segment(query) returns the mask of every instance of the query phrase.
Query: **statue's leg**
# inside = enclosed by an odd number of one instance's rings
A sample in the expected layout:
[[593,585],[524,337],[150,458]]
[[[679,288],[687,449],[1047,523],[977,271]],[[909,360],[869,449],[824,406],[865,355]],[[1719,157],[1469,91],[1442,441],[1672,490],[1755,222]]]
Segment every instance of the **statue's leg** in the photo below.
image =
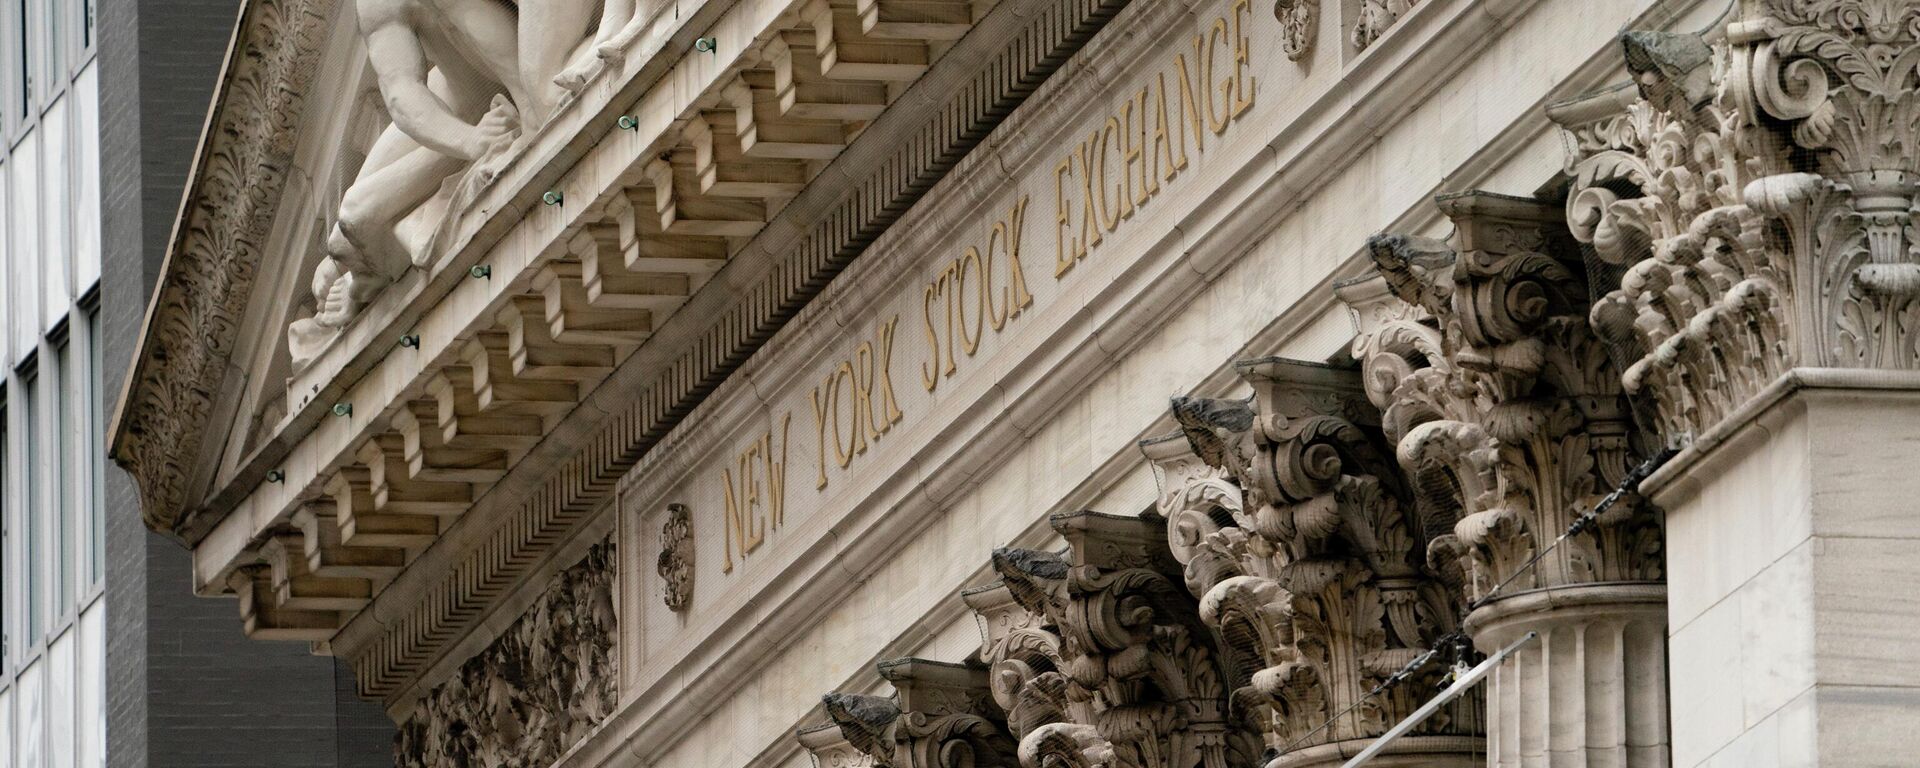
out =
[[561,92],[552,84],[566,65],[568,56],[583,40],[600,0],[521,0],[519,22],[520,77],[528,91],[532,107],[521,115],[527,126],[540,127],[551,117]]
[[[463,38],[457,45],[445,45],[445,41],[429,41],[429,54],[444,71],[460,99],[479,105],[481,113],[493,94],[503,89],[524,116],[534,106],[539,95],[552,89],[531,87],[522,77],[520,17],[507,0],[433,0],[434,5],[443,10],[452,33]],[[579,22],[584,31],[584,16]]]
[[674,0],[632,0],[634,8],[625,25],[611,37],[603,37],[603,41],[596,48],[596,55],[612,64],[623,59],[627,48],[636,39],[645,34],[657,16],[671,6]]
[[600,51],[628,24],[634,13],[635,0],[604,0],[598,29],[592,47],[596,55],[580,57],[554,78],[554,83],[571,92],[578,92],[585,84],[603,65],[603,61],[611,63],[610,59]]
[[[369,166],[343,195],[337,229],[358,254],[340,254],[354,272],[370,272],[389,279],[396,278],[411,266],[411,257],[394,233],[396,223],[435,193],[447,177],[464,167],[465,162],[415,144],[395,160],[377,168]],[[390,128],[389,133],[398,134],[397,129]]]

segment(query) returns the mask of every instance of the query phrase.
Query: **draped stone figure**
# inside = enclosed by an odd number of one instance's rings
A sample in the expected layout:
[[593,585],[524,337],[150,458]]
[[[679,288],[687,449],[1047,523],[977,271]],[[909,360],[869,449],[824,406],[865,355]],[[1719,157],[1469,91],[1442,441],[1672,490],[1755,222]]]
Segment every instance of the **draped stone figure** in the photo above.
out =
[[[309,283],[317,307],[314,316],[291,323],[288,336],[290,357],[296,370],[314,359],[388,283],[430,259],[425,243],[403,243],[395,225],[441,193],[449,180],[468,170],[471,186],[489,185],[505,159],[512,157],[529,132],[549,120],[565,93],[554,83],[587,34],[601,0],[527,0],[518,4],[497,0],[358,0],[354,7],[384,105],[391,120],[342,198],[336,222],[325,241],[325,255]],[[616,20],[623,28],[633,12],[634,0],[611,0],[601,24]]]

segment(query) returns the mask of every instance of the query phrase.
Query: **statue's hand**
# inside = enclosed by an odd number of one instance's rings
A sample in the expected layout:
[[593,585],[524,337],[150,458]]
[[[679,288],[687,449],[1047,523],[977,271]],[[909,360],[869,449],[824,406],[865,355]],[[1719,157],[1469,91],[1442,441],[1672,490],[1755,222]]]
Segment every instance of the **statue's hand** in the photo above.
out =
[[490,110],[479,120],[472,154],[475,159],[479,160],[502,151],[511,145],[520,127],[520,116],[510,100],[503,95],[495,94]]

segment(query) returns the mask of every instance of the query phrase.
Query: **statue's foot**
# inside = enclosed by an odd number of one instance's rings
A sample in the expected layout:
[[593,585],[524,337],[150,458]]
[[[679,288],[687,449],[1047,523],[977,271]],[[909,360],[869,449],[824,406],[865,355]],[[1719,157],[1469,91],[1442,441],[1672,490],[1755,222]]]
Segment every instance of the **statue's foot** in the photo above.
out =
[[604,58],[586,57],[563,70],[553,80],[554,84],[570,93],[579,93],[603,65]]
[[626,58],[625,44],[622,35],[610,40],[599,44],[595,49],[595,56],[606,68],[616,70],[624,66]]

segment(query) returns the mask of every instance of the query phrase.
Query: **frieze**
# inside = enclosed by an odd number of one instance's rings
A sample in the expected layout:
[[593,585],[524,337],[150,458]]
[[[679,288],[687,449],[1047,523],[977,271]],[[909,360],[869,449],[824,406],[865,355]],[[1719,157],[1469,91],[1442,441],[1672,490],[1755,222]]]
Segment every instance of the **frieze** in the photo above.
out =
[[615,544],[609,540],[590,549],[584,560],[554,576],[537,602],[490,645],[463,664],[453,678],[433,689],[401,726],[395,738],[395,763],[402,768],[458,768],[481,765],[509,768],[538,768],[549,765],[613,711],[617,698],[617,661],[613,649],[620,627],[614,610]]

